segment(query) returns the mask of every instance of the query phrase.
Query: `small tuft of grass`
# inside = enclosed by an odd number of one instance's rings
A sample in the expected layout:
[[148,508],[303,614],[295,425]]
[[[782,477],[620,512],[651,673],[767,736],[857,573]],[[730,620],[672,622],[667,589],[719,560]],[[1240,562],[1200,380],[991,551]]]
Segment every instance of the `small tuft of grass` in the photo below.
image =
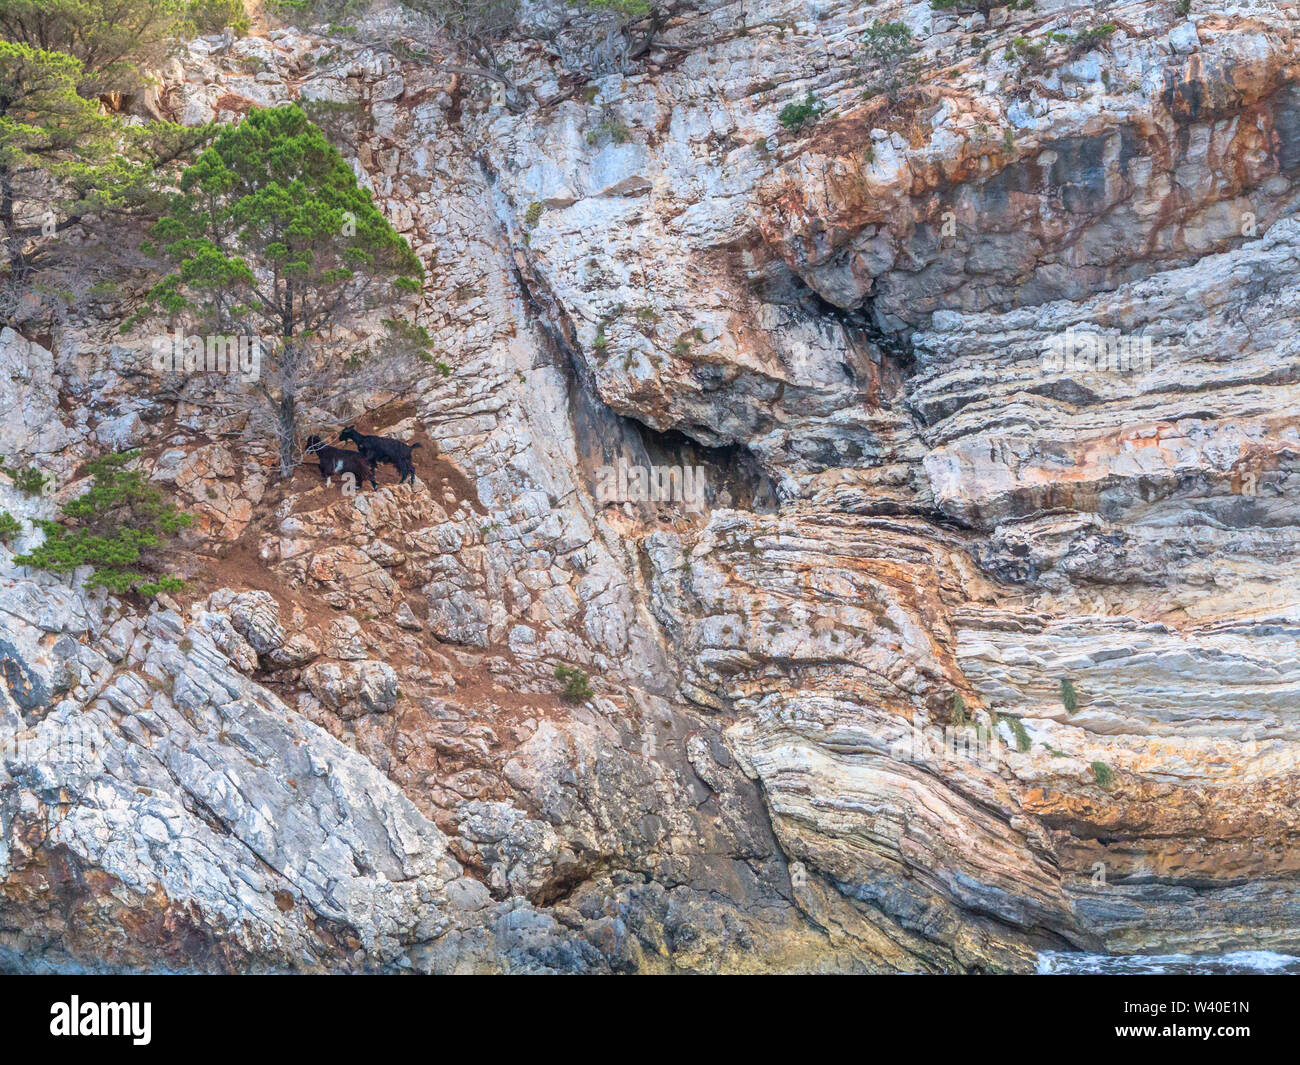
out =
[[1072,714],[1076,712],[1078,708],[1078,697],[1077,692],[1071,680],[1067,678],[1061,678],[1060,683],[1060,695],[1063,706],[1067,713]]
[[1093,761],[1091,765],[1096,783],[1103,788],[1108,788],[1113,783],[1114,777],[1113,771],[1106,763],[1099,761]]

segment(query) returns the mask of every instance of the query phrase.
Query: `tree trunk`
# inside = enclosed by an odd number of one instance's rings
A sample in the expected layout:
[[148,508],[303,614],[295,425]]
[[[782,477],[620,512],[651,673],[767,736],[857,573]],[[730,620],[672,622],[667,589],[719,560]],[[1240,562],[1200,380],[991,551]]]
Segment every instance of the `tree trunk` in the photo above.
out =
[[25,260],[22,252],[23,244],[15,223],[15,204],[12,173],[6,167],[0,174],[0,223],[5,229],[7,255],[12,278],[19,279],[25,275]]
[[283,389],[278,408],[278,425],[281,479],[287,479],[292,476],[296,462],[296,402],[294,394],[289,389]]

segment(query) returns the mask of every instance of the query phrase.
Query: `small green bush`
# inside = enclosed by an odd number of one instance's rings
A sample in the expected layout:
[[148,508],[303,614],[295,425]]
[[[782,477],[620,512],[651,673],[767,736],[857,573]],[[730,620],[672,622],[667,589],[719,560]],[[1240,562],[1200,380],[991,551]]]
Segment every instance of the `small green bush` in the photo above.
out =
[[607,118],[586,134],[586,143],[592,147],[605,143],[624,144],[630,140],[631,134],[629,127],[617,118]]
[[386,348],[390,354],[398,354],[413,355],[422,362],[429,363],[435,360],[429,349],[433,346],[433,338],[425,326],[394,318],[386,318],[381,321],[385,329]]
[[950,701],[950,723],[956,727],[963,727],[968,723],[968,719],[966,704],[960,692],[953,692]]
[[814,122],[825,108],[825,104],[821,101],[810,91],[804,100],[796,103],[787,104],[778,115],[779,122],[789,132],[797,132],[809,123]]
[[340,18],[357,12],[362,7],[361,0],[267,0],[265,10],[281,21],[301,27],[322,23],[336,24]]
[[1105,763],[1100,761],[1094,761],[1090,764],[1093,771],[1095,781],[1097,785],[1103,788],[1109,787],[1113,782],[1114,777],[1113,772],[1109,766]]
[[52,483],[52,479],[34,466],[30,466],[20,470],[0,464],[0,471],[8,475],[13,481],[15,486],[29,496],[34,496],[42,494],[47,485]]
[[971,13],[977,11],[986,15],[996,6],[1000,5],[1004,0],[931,0],[931,9],[937,11],[949,11],[957,13]]
[[556,666],[555,677],[565,684],[562,694],[566,701],[576,704],[584,702],[592,697],[594,693],[588,682],[588,675],[580,669],[562,664]]
[[1042,73],[1046,68],[1046,44],[1039,41],[1033,41],[1022,36],[1017,36],[1005,47],[1003,55],[1005,60],[1018,62],[1020,73]]
[[545,209],[542,203],[535,201],[530,203],[525,213],[524,220],[527,227],[532,228],[536,226],[543,214]]
[[949,11],[961,14],[978,12],[987,16],[994,8],[1005,5],[1011,10],[1031,10],[1034,6],[1035,0],[1012,0],[1008,3],[1004,0],[931,0],[931,9],[938,11]]
[[1076,712],[1078,708],[1078,699],[1076,690],[1072,682],[1069,679],[1063,678],[1060,681],[1060,693],[1063,706],[1068,713],[1072,714]]
[[350,99],[342,101],[305,99],[300,97],[296,102],[311,121],[323,130],[329,140],[337,146],[355,143],[367,118],[365,107],[359,99]]
[[884,22],[877,20],[865,31],[863,38],[863,60],[871,72],[872,77],[863,94],[868,97],[881,93],[887,93],[892,99],[901,87],[915,82],[919,76],[919,68],[914,58],[916,49],[910,30],[902,22]]
[[7,511],[0,511],[0,542],[7,543],[22,531],[22,522]]
[[218,34],[228,27],[238,36],[244,36],[250,28],[250,21],[241,0],[189,0],[186,9],[188,28],[196,35],[209,35]]
[[1112,23],[1106,23],[1087,29],[1074,36],[1072,40],[1072,51],[1082,52],[1105,40],[1117,31],[1117,26]]
[[41,520],[37,523],[46,533],[46,541],[30,553],[15,557],[15,563],[65,574],[87,565],[94,567],[86,587],[101,586],[118,595],[134,591],[146,598],[181,589],[185,582],[162,572],[161,556],[167,540],[192,523],[194,516],[178,511],[139,471],[126,468],[139,454],[137,450],[97,458],[87,466],[94,482],[87,493],[65,504],[59,521]]
[[650,14],[652,7],[650,0],[586,0],[587,6],[598,9],[605,10],[631,18],[640,18]]

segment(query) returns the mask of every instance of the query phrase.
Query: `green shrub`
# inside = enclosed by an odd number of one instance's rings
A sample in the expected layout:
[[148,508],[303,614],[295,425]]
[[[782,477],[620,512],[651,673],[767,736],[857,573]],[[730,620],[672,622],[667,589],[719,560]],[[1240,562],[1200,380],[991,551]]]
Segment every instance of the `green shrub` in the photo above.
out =
[[931,0],[931,9],[938,11],[949,11],[957,13],[971,13],[977,11],[986,15],[996,6],[1001,6],[1004,0]]
[[250,28],[250,22],[241,0],[189,0],[186,9],[188,28],[198,35],[220,34],[227,26],[238,36],[244,36]]
[[101,586],[118,595],[133,591],[147,598],[183,587],[184,581],[163,572],[160,555],[168,539],[192,523],[193,516],[179,511],[162,497],[161,491],[147,482],[142,472],[126,468],[139,454],[138,450],[101,457],[88,464],[94,482],[88,492],[64,505],[59,521],[42,520],[37,523],[45,532],[47,541],[30,553],[15,558],[16,563],[65,574],[87,565],[94,567],[86,587]]
[[915,83],[919,75],[919,68],[914,58],[916,49],[910,30],[902,22],[884,22],[877,20],[865,31],[863,38],[863,60],[874,76],[863,94],[868,97],[884,92],[892,98],[903,85]]
[[530,228],[535,227],[540,220],[545,209],[542,203],[535,201],[530,204],[525,213],[524,219],[525,225]]
[[1046,67],[1046,45],[1038,41],[1033,41],[1022,36],[1017,36],[1004,48],[1004,59],[1018,62],[1021,74],[1042,72]]
[[1107,39],[1118,29],[1114,23],[1105,23],[1098,26],[1087,29],[1076,35],[1072,38],[1073,51],[1081,52],[1087,50],[1096,44]]
[[335,23],[344,16],[357,12],[362,6],[361,0],[267,0],[265,10],[281,21],[297,26],[304,27],[322,23]]
[[1031,745],[1031,740],[1020,718],[1011,716],[1002,716],[998,720],[1007,724],[1015,739],[1017,750],[1022,753],[1029,752]]
[[1060,693],[1063,706],[1069,715],[1075,713],[1078,708],[1078,701],[1076,689],[1070,679],[1062,678],[1060,681]]
[[1103,788],[1109,787],[1113,782],[1114,777],[1113,772],[1109,766],[1105,763],[1100,761],[1094,761],[1090,764],[1093,771],[1095,781],[1097,785]]
[[596,146],[603,143],[623,144],[630,140],[631,134],[629,127],[617,118],[607,118],[586,134],[586,142],[591,146]]
[[571,703],[578,704],[590,699],[594,693],[588,682],[588,675],[580,669],[562,664],[556,666],[555,673],[556,679],[564,682],[565,686],[562,693],[564,699]]
[[355,143],[361,133],[362,125],[368,118],[364,105],[359,99],[350,99],[341,101],[306,99],[299,98],[297,103],[309,120],[322,129],[329,140],[337,146]]
[[950,722],[953,726],[962,727],[968,723],[967,709],[963,696],[958,692],[953,692],[950,701]]
[[1031,10],[1034,6],[1035,0],[1012,0],[1008,3],[1004,0],[931,0],[931,9],[938,11],[948,11],[963,14],[978,12],[987,16],[994,8],[1005,5],[1011,10]]
[[433,344],[433,339],[427,328],[417,323],[408,322],[402,319],[386,318],[381,321],[385,329],[386,348],[390,354],[402,354],[411,355],[426,363],[434,362],[434,356],[429,350]]
[[34,496],[42,494],[47,485],[52,484],[52,479],[34,466],[30,466],[20,470],[0,464],[0,471],[8,475],[13,481],[16,488],[30,496]]
[[0,511],[0,542],[7,543],[22,531],[22,522],[7,511]]
[[825,108],[825,104],[816,98],[811,90],[803,101],[786,105],[778,115],[779,122],[789,132],[797,132],[816,119]]
[[606,10],[629,17],[636,18],[643,17],[651,13],[652,5],[650,0],[586,0],[587,6],[598,9]]

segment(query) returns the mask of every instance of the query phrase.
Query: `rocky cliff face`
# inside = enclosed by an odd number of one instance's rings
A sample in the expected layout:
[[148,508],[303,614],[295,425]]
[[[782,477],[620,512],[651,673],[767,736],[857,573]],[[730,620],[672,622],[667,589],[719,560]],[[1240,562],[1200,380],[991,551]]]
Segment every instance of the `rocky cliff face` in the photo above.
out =
[[[0,479],[0,508],[50,517],[90,455],[137,445],[148,473],[200,516],[186,591],[148,610],[0,561],[0,967],[481,971],[959,971],[1032,969],[1037,951],[1300,951],[1296,787],[1300,766],[1300,293],[1300,24],[1294,4],[1064,4],[952,16],[918,3],[696,2],[680,6],[646,60],[589,81],[536,39],[506,47],[526,106],[508,109],[484,85],[398,46],[428,43],[417,19],[387,10],[363,22],[387,48],[313,31],[268,31],[221,49],[202,39],[165,69],[153,108],[193,124],[295,99],[340,103],[337,144],[430,269],[419,317],[451,371],[354,402],[367,430],[423,441],[416,484],[344,496],[306,470],[278,484],[271,454],[212,416],[202,380],[165,390],[115,330],[127,307],[1,340],[0,453],[58,475],[58,497],[30,498]],[[874,20],[904,21],[921,49],[915,89],[865,100],[859,41]],[[601,466],[700,466],[704,506],[599,499]],[[558,697],[557,662],[586,669],[595,694],[577,705]],[[795,132],[777,114],[810,95],[826,109]]]

